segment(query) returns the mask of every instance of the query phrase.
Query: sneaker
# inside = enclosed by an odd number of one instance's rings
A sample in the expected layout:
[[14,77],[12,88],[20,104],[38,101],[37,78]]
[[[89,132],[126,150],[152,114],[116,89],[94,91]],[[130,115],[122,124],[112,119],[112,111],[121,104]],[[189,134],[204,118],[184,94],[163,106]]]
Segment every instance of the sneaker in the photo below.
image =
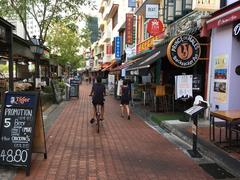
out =
[[92,124],[96,121],[95,120],[93,117],[90,121],[91,125]]
[[128,115],[128,120],[130,120],[130,115]]

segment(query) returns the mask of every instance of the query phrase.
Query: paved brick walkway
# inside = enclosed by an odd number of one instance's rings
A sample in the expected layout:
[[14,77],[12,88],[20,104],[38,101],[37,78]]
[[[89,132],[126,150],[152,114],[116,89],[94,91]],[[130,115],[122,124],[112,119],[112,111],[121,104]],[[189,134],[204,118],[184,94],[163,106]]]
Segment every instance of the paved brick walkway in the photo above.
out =
[[26,178],[24,170],[19,170],[15,178],[16,180],[31,179],[37,180],[44,179],[68,180],[96,179],[123,180],[134,179],[143,180],[147,179],[180,180],[204,180],[212,178],[203,171],[198,165],[179,149],[168,141],[162,136],[149,127],[135,115],[131,115],[131,120],[123,119],[120,116],[119,102],[109,95],[106,99],[106,110],[104,126],[100,130],[100,135],[96,131],[96,126],[89,123],[91,116],[91,102],[89,97],[90,87],[85,85],[80,85],[80,98],[69,102],[49,130],[46,137],[47,139],[48,159],[44,160],[42,154],[34,154],[32,160],[31,174]]

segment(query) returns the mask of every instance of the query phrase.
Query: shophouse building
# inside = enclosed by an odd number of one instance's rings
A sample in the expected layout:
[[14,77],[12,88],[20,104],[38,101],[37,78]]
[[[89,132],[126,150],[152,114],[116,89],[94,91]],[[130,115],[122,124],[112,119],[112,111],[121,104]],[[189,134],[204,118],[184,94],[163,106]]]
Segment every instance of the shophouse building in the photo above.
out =
[[210,56],[211,64],[210,62],[209,85],[209,92],[208,97],[211,104],[211,110],[224,110],[239,109],[240,107],[239,94],[239,86],[240,78],[238,70],[240,63],[239,64],[240,50],[239,52],[240,46],[239,38],[240,36],[240,1],[228,0],[227,2],[227,6],[213,13],[210,18],[206,21],[207,29],[211,34],[211,47]]
[[[136,83],[140,88],[140,92],[146,93],[148,91],[153,92],[154,100],[155,105],[158,98],[168,99],[164,97],[169,93],[175,101],[170,100],[174,103],[181,100],[184,105],[189,99],[189,104],[192,105],[193,99],[196,95],[202,95],[206,100],[209,80],[208,77],[209,67],[210,37],[205,35],[202,31],[203,29],[203,23],[206,17],[223,6],[225,1],[208,1],[186,0],[179,0],[175,1],[167,0],[147,0],[143,1],[138,1],[138,7],[134,14],[137,16],[137,31],[136,35],[137,43],[137,55],[129,59],[136,60],[137,61],[127,68],[128,75],[135,76]],[[168,102],[164,102],[161,107],[166,107],[165,110],[169,110]],[[184,88],[180,87],[185,83]]]
[[106,70],[116,63],[121,63],[123,60],[125,49],[125,35],[126,19],[126,15],[127,13],[131,13],[132,21],[133,19],[133,8],[128,7],[128,0],[102,0],[100,4],[99,13],[100,13],[99,20],[100,38],[98,42],[99,51],[101,55],[99,58],[102,59],[102,64],[106,64],[108,65],[103,67],[107,69]]

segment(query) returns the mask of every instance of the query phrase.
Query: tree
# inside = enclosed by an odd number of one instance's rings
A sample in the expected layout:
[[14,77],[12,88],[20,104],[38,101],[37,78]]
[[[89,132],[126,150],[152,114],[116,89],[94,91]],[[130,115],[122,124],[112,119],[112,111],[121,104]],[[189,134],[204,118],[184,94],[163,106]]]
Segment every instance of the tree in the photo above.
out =
[[18,16],[22,23],[27,35],[28,39],[31,38],[27,29],[27,19],[30,17],[34,19],[37,23],[40,31],[39,38],[42,39],[43,43],[45,42],[48,34],[49,29],[51,24],[54,20],[59,19],[64,16],[72,19],[78,19],[84,16],[83,12],[80,11],[81,7],[85,6],[89,6],[95,9],[95,6],[91,0],[0,0],[0,16],[6,17],[7,16],[14,16],[14,17]]
[[65,65],[66,63],[70,63],[71,67],[75,69],[81,66],[81,62],[83,58],[80,54],[79,56],[79,51],[81,47],[88,47],[90,43],[90,39],[89,32],[84,28],[80,35],[78,34],[78,30],[75,26],[75,22],[68,21],[64,20],[59,20],[52,24],[52,26],[49,31],[50,32],[47,41],[48,46],[51,48],[51,52],[52,54],[56,54],[58,57],[58,63]]

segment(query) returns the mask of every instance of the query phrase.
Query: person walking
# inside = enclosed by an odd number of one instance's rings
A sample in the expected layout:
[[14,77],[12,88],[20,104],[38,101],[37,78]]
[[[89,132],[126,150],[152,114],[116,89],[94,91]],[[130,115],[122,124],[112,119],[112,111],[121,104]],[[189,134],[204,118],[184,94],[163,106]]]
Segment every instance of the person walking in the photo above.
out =
[[94,123],[95,122],[97,107],[95,106],[100,105],[101,105],[101,115],[100,120],[103,120],[104,118],[104,101],[105,101],[104,97],[106,94],[106,92],[105,87],[103,83],[101,83],[101,79],[102,80],[100,76],[99,75],[96,79],[97,82],[93,84],[92,89],[90,95],[91,97],[92,95],[93,112],[93,116],[91,120],[90,119],[90,123]]
[[124,118],[124,108],[126,109],[127,113],[128,120],[130,120],[130,113],[129,106],[130,96],[131,98],[130,93],[130,88],[129,88],[127,80],[126,79],[123,81],[123,85],[121,87],[121,105],[120,103],[121,109],[121,117]]

